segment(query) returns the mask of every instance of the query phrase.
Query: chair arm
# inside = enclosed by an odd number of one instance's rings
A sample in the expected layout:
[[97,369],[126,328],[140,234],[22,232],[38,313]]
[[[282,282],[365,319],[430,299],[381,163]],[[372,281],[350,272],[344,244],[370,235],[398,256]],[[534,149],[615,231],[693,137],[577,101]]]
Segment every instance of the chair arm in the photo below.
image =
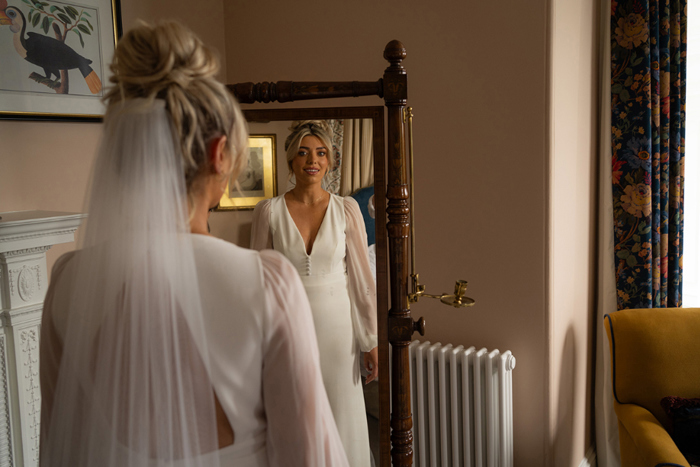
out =
[[641,457],[646,461],[645,465],[653,466],[674,465],[690,467],[688,462],[679,450],[670,435],[657,419],[647,409],[635,404],[622,404],[615,402],[615,409],[618,419],[630,435]]

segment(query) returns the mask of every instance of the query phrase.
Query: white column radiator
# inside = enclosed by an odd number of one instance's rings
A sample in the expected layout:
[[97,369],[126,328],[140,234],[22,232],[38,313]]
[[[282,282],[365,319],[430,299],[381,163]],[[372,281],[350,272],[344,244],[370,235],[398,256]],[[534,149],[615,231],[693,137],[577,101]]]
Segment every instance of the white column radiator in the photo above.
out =
[[409,345],[411,381],[411,406],[413,417],[413,465],[417,467],[513,467],[512,371],[515,366],[515,358],[509,350],[505,352],[480,350],[436,343],[414,341]]

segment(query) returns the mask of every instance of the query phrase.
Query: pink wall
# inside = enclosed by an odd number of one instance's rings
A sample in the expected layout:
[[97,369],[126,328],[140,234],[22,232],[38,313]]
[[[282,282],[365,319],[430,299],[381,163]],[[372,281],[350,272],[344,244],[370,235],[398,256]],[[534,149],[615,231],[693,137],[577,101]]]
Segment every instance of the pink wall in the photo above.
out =
[[180,21],[196,33],[204,43],[218,51],[222,67],[220,78],[225,82],[227,67],[225,45],[225,21],[223,15],[223,0],[198,0],[194,2],[187,0],[149,0],[145,1],[133,0],[121,0],[123,24],[125,31],[139,19],[151,22],[163,19],[175,19]]
[[[71,212],[83,212],[84,194],[88,181],[94,154],[100,137],[101,124],[94,123],[13,122],[0,120],[0,211],[45,210]],[[60,255],[75,248],[75,242],[53,246],[47,253],[49,270]]]
[[[368,0],[341,3],[300,0],[294,2],[205,0],[198,2],[121,0],[126,29],[137,19],[179,18],[222,54],[222,78],[229,82],[279,80],[377,80],[387,65],[381,55],[387,41],[399,38],[408,49],[409,103],[415,110],[417,268],[430,294],[451,290],[455,279],[467,279],[477,304],[467,311],[455,310],[425,298],[413,306],[413,315],[427,318],[426,340],[513,350],[518,362],[514,374],[515,466],[577,466],[590,444],[591,280],[591,234],[594,222],[590,200],[593,175],[591,156],[595,131],[595,42],[594,1],[546,0],[483,2]],[[0,121],[0,211],[32,209],[82,211],[84,193],[101,125]],[[219,236],[245,244],[252,213],[239,211],[212,214],[212,231]],[[379,98],[348,99],[343,105],[382,105]],[[73,244],[50,250],[50,264]],[[579,246],[570,258],[572,242]]]
[[597,22],[600,14],[597,2],[582,2],[578,0],[557,0],[553,3],[551,52],[550,116],[550,166],[549,173],[550,199],[548,283],[549,301],[550,355],[549,442],[554,466],[578,464],[592,442],[592,370],[594,333],[595,247],[596,203],[598,86],[599,59],[597,52],[599,46]]
[[[456,279],[470,280],[469,294],[479,302],[469,311],[456,311],[425,299],[412,307],[416,316],[425,316],[428,324],[425,340],[513,350],[518,362],[514,375],[515,395],[515,465],[525,467],[545,465],[547,442],[548,379],[546,266],[548,253],[547,234],[548,187],[547,52],[548,2],[544,0],[489,2],[360,1],[351,4],[305,0],[289,3],[264,0],[242,4],[225,4],[228,81],[315,80],[378,80],[387,64],[382,57],[383,47],[390,39],[400,39],[408,50],[409,104],[414,107],[415,120],[417,257],[420,275],[431,293],[451,290]],[[348,100],[344,105],[364,105],[371,99]],[[382,102],[373,98],[372,106]]]
[[[513,350],[519,362],[514,374],[516,466],[578,465],[592,441],[590,434],[592,326],[592,186],[595,179],[592,158],[597,126],[595,119],[597,52],[595,1],[458,2],[357,2],[351,6],[304,0],[285,5],[267,0],[246,5],[225,4],[228,81],[378,79],[386,65],[381,56],[383,46],[391,39],[400,39],[408,48],[409,104],[415,108],[416,204],[418,270],[430,293],[451,290],[454,279],[469,279],[470,293],[479,303],[468,311],[453,311],[427,299],[413,306],[414,315],[427,317],[426,340]],[[219,228],[249,223],[246,214],[218,218]],[[377,99],[348,100],[344,105],[376,105]]]

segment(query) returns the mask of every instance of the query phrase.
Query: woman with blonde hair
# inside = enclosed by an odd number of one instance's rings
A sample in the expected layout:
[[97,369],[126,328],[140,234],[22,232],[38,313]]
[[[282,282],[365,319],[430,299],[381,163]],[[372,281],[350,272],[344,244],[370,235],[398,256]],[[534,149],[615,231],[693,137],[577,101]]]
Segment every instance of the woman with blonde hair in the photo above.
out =
[[165,22],[154,26],[140,24],[122,37],[115,52],[102,141],[96,159],[88,203],[89,214],[79,250],[61,257],[55,264],[43,314],[40,350],[42,395],[40,465],[52,467],[250,466],[347,466],[319,371],[314,329],[308,303],[294,267],[279,253],[250,251],[207,235],[207,211],[218,202],[226,185],[242,168],[248,132],[237,103],[215,76],[218,71],[218,61],[194,34],[176,22]]
[[295,186],[285,194],[257,204],[253,217],[252,248],[259,250],[271,248],[282,253],[292,262],[300,276],[310,302],[318,341],[323,379],[337,426],[351,466],[364,467],[371,465],[371,457],[366,414],[358,359],[360,351],[364,352],[363,363],[369,374],[364,382],[368,383],[378,376],[376,289],[370,267],[364,221],[357,202],[351,197],[342,198],[323,189],[324,176],[333,168],[331,133],[325,121],[296,121],[285,144],[289,169],[295,180]]

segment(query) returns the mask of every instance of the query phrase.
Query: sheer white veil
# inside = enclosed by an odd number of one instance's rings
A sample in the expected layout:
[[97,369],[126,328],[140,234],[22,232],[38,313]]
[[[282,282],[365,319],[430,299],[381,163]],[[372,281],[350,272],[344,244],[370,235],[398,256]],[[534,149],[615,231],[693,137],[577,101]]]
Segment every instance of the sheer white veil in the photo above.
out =
[[180,150],[164,100],[137,98],[111,105],[105,118],[103,141],[97,155],[89,198],[89,212],[80,250],[63,271],[61,282],[70,293],[66,318],[54,318],[55,326],[66,331],[49,427],[42,427],[41,466],[90,466],[109,467],[170,465],[218,467],[218,444],[214,393],[210,379],[199,289],[189,227],[187,193]]

